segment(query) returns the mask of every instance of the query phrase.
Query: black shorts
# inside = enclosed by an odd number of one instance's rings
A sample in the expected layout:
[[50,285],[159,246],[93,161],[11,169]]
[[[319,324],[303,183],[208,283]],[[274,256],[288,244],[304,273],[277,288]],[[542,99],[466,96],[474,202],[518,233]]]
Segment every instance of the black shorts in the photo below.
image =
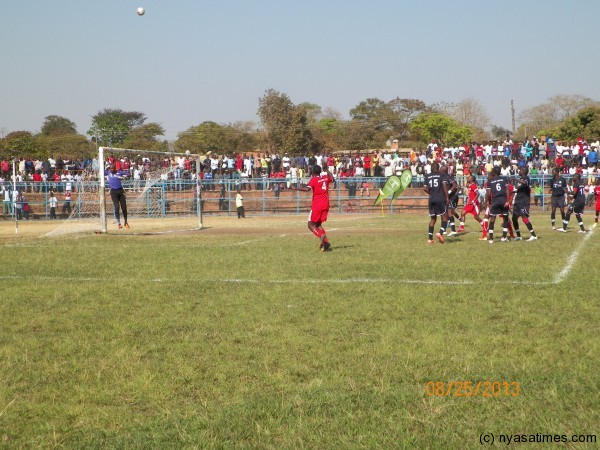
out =
[[452,196],[449,198],[450,202],[450,206],[454,209],[456,209],[458,206],[459,196],[457,195],[453,196]]
[[508,207],[503,203],[498,203],[496,204],[492,203],[490,207],[490,216],[504,216],[508,215],[509,211]]
[[516,203],[513,207],[513,216],[515,217],[519,217],[528,218],[530,214],[530,205],[528,204],[522,204]]
[[577,214],[583,214],[584,210],[585,204],[584,202],[578,202],[570,205],[570,210]]
[[429,214],[431,217],[440,216],[446,214],[447,210],[445,202],[429,202]]
[[565,197],[566,196],[552,196],[551,199],[551,207],[554,208],[559,207],[557,208],[562,208],[566,206]]

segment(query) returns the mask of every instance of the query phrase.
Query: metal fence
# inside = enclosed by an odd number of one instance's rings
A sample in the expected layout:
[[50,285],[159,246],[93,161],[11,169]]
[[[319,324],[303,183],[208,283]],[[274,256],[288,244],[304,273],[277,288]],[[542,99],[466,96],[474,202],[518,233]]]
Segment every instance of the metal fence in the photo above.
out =
[[[246,213],[258,215],[268,215],[282,213],[300,214],[310,211],[311,193],[296,191],[289,188],[308,183],[308,178],[297,180],[286,178],[265,178],[253,179],[228,178],[201,182],[203,214],[236,215],[235,196],[238,189],[243,194]],[[39,183],[21,182],[16,185],[24,199],[15,206],[12,202],[3,201],[3,218],[12,217],[17,214],[24,216],[23,206],[28,203],[32,219],[50,219],[50,192],[56,193],[59,204],[56,212],[59,217],[83,218],[97,213],[99,182],[43,182]],[[127,192],[128,204],[135,210],[140,210],[136,214],[148,217],[160,217],[196,214],[196,184],[195,180],[172,179],[155,182],[149,187],[138,181],[124,181],[123,185]],[[373,203],[387,178],[337,178],[330,191],[331,212],[346,213],[381,212],[381,206],[373,207]],[[386,211],[412,209],[425,209],[428,197],[423,190],[423,177],[416,176],[407,192],[394,203],[384,202]],[[530,175],[532,187],[532,205],[545,210],[549,201],[550,175]],[[67,189],[72,193],[71,212],[63,211]],[[477,184],[482,187],[487,177],[477,176]],[[460,186],[465,186],[467,177],[456,177]],[[5,188],[12,189],[13,184],[5,183]],[[587,185],[594,181],[585,179]],[[563,176],[569,181],[571,176]]]

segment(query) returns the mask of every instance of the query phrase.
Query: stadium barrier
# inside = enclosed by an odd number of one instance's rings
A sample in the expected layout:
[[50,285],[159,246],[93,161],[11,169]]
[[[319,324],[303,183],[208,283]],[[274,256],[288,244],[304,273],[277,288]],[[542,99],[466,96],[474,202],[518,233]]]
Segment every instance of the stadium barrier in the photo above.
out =
[[[266,215],[286,213],[291,214],[307,213],[310,209],[311,194],[290,189],[291,185],[306,184],[307,178],[295,181],[289,178],[265,178],[253,179],[228,178],[217,180],[201,180],[203,214],[236,215],[235,193],[239,188],[244,198],[244,207],[247,214]],[[147,204],[146,217],[161,217],[196,214],[196,181],[188,179],[171,179],[155,183],[150,191],[139,190],[139,182],[128,180],[123,182],[129,200],[133,195],[145,197],[136,203]],[[99,189],[98,181],[71,183],[71,208],[76,212],[72,215],[62,213],[67,185],[63,182],[45,182],[40,183],[22,182],[16,184],[30,208],[30,219],[50,219],[49,197],[51,192],[55,193],[59,203],[56,212],[58,218],[77,218],[77,211],[85,210],[83,203],[99,201],[88,196],[80,196],[79,192],[93,192]],[[330,190],[331,212],[343,213],[381,213],[382,206],[373,207],[373,203],[386,178],[337,178]],[[423,177],[416,176],[407,190],[392,204],[384,200],[384,210],[388,212],[409,211],[426,211],[428,197],[423,190]],[[539,185],[543,193],[536,199],[532,188],[532,209],[546,210],[549,203],[549,175],[530,176],[532,187]],[[476,177],[481,188],[487,177]],[[463,186],[467,182],[465,177],[456,181]],[[10,216],[14,217],[15,209],[11,208]],[[5,183],[10,190],[13,184]],[[564,176],[568,181],[571,176]]]

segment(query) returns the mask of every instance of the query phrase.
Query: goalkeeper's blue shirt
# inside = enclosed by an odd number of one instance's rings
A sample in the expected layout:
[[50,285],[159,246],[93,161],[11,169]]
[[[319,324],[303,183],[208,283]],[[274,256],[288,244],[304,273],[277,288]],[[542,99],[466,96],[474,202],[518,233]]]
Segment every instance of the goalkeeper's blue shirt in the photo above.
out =
[[121,180],[118,174],[117,173],[113,174],[112,172],[109,172],[107,176],[107,180],[110,188],[112,190],[117,190],[122,189],[122,185]]

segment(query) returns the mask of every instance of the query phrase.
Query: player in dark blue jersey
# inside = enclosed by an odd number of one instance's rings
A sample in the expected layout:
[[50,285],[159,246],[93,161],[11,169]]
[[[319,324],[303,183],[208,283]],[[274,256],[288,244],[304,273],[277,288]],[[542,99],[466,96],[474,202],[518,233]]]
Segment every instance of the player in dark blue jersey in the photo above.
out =
[[453,236],[457,234],[455,224],[455,218],[458,219],[461,217],[456,213],[456,209],[458,205],[459,197],[459,188],[453,176],[448,173],[448,166],[444,164],[440,167],[440,171],[445,178],[447,182],[448,190],[448,199],[449,199],[447,207],[448,225],[451,229],[451,231],[447,236]]
[[444,234],[447,224],[447,206],[449,202],[447,181],[443,175],[439,170],[439,164],[435,161],[431,166],[431,173],[425,175],[424,190],[429,196],[429,211],[430,219],[428,233],[428,243],[432,245],[435,241],[433,239],[434,228],[437,220],[437,216],[441,216],[441,224],[440,231],[435,235],[440,243],[444,243],[443,232]]
[[497,215],[503,217],[503,227],[502,242],[509,242],[507,237],[509,222],[508,216],[509,210],[509,202],[510,194],[508,186],[508,181],[504,178],[500,176],[501,170],[500,166],[494,166],[488,177],[487,190],[487,200],[490,207],[490,220],[488,234],[488,243],[494,244],[494,227]]
[[569,207],[566,217],[566,222],[562,225],[565,232],[572,213],[575,213],[580,229],[578,233],[586,233],[582,218],[582,213],[583,215],[586,200],[585,185],[581,178],[581,174],[577,173],[572,177],[572,197],[573,201]]
[[519,216],[531,234],[529,241],[537,240],[537,236],[529,219],[529,214],[531,199],[531,191],[530,180],[528,176],[528,166],[523,166],[519,172],[519,177],[516,181],[516,192],[512,209],[512,224],[517,236],[514,240],[522,240],[518,220]]
[[[567,192],[567,184],[565,179],[560,176],[560,172],[558,168],[554,168],[552,172],[553,176],[550,187],[551,199],[551,219],[552,229],[556,229],[559,231],[566,231],[566,222],[565,207],[566,203],[565,199]],[[555,223],[555,213],[557,208],[560,210],[563,223],[563,228],[556,228]]]

